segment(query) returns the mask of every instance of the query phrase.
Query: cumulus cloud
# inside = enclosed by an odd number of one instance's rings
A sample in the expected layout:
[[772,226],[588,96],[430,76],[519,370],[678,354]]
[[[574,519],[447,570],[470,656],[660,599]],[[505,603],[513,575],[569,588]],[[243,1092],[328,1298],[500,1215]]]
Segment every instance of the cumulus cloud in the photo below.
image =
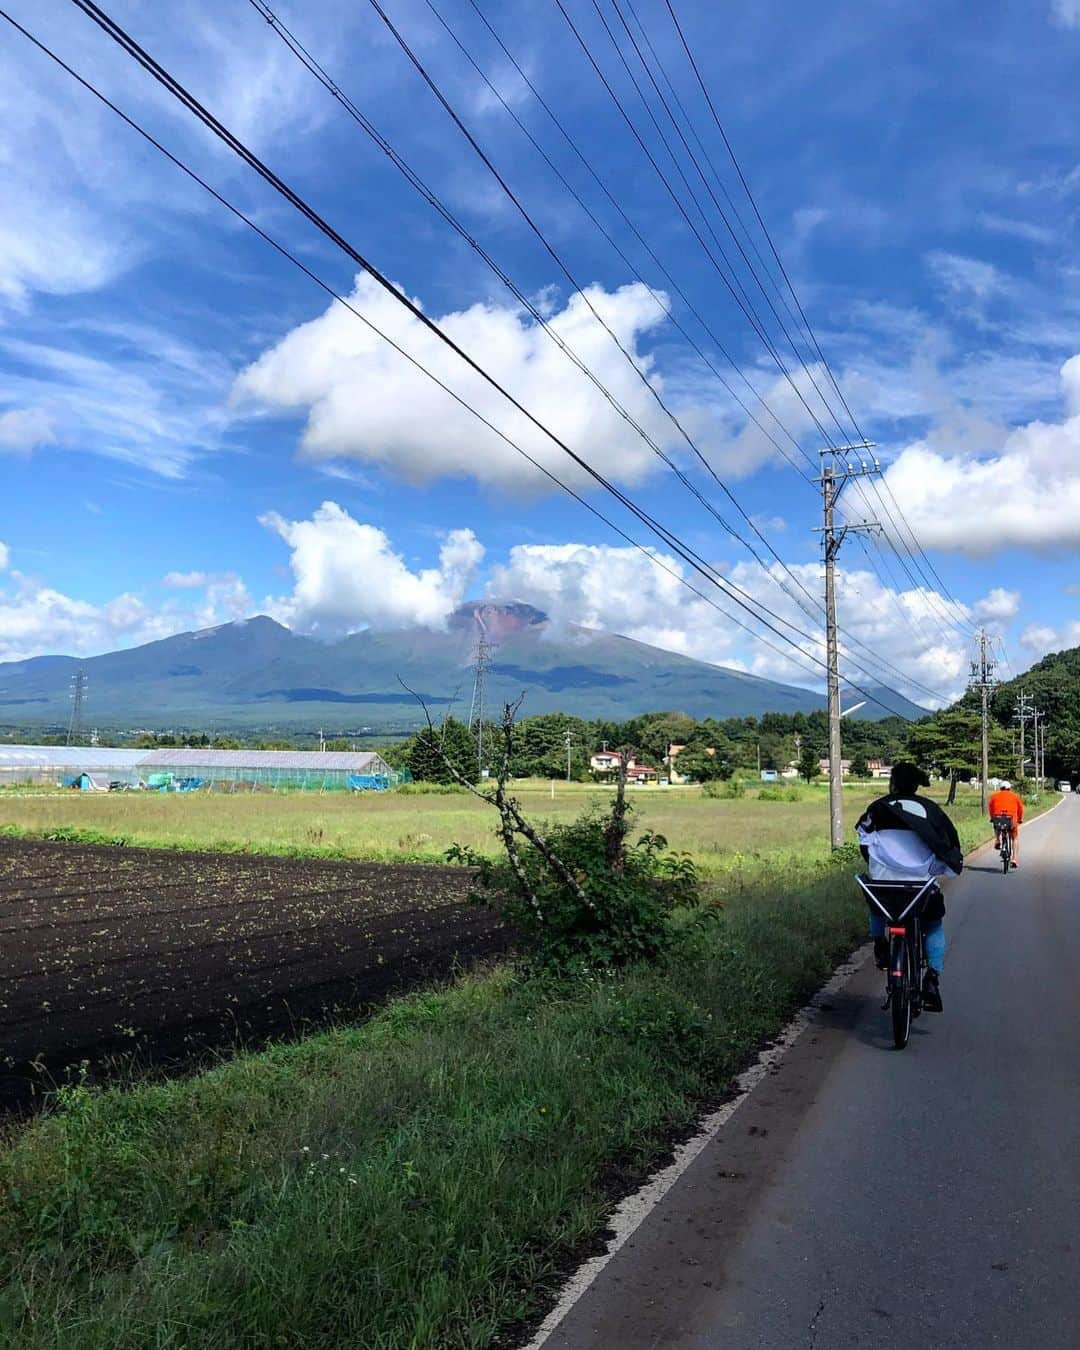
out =
[[[777,584],[783,575],[778,567],[768,570],[755,563],[738,563],[725,573],[742,591],[806,633],[793,651],[705,583],[692,579],[699,590],[715,599],[720,608],[697,596],[681,582],[686,570],[676,558],[654,551],[663,568],[636,549],[582,544],[518,545],[491,574],[486,588],[492,599],[520,598],[545,609],[557,626],[581,625],[610,631],[712,663],[745,669],[767,678],[820,686],[825,645],[819,629],[794,597],[806,598],[785,578],[787,591]],[[848,636],[844,668],[856,684],[888,682],[922,703],[930,697],[910,679],[948,699],[962,690],[967,653],[941,627],[942,597],[926,590],[888,591],[872,571],[838,570],[838,607],[840,623]],[[820,569],[817,564],[796,564],[790,570],[812,596],[821,592]],[[859,639],[884,659],[885,668],[869,675],[854,668],[866,655],[851,639]],[[726,609],[780,650],[772,650],[732,623]]]
[[[380,466],[413,484],[449,477],[467,477],[508,490],[549,490],[552,485],[541,473],[343,307],[335,304],[315,319],[295,329],[241,373],[234,386],[233,403],[243,411],[301,414],[306,420],[301,446],[306,457],[319,461],[357,459]],[[439,324],[552,431],[606,475],[631,486],[663,468],[655,453],[537,323],[520,308],[488,302],[440,316]],[[671,389],[640,342],[664,323],[665,313],[645,286],[635,283],[610,292],[593,286],[586,297],[657,390],[662,390],[703,450],[745,473],[777,453],[752,425],[742,431],[729,406],[712,404],[702,394],[702,376],[673,370]],[[358,276],[350,303],[552,473],[578,487],[592,483],[586,473],[369,277]],[[687,447],[680,434],[593,314],[582,294],[575,294],[548,317],[552,328],[661,448],[680,453]],[[778,386],[769,397],[787,421],[797,396]]]
[[[0,661],[17,661],[44,654],[91,655],[161,639],[180,631],[205,628],[251,615],[251,599],[241,579],[230,572],[209,580],[201,596],[183,604],[155,602],[143,595],[126,592],[100,604],[67,595],[37,578],[12,570],[7,585],[0,588]],[[0,544],[0,571],[6,561],[6,550]]]
[[463,601],[469,584],[485,553],[471,529],[456,529],[447,536],[440,550],[439,567],[412,571],[381,529],[357,521],[339,505],[327,500],[307,521],[287,521],[274,511],[259,518],[261,522],[288,543],[294,584],[291,595],[267,601],[267,608],[283,622],[300,631],[329,637],[362,628],[443,627],[452,610]]
[[1001,587],[994,587],[973,607],[972,615],[978,622],[1006,622],[1016,617],[1020,610],[1021,595],[1019,591],[1011,590]]
[[51,419],[45,411],[39,408],[15,408],[0,413],[0,451],[6,450],[18,453],[28,453],[40,446],[53,442],[56,438]]
[[1061,368],[1060,377],[1066,416],[1059,422],[1036,420],[1007,432],[998,450],[966,457],[932,434],[904,449],[886,472],[888,484],[923,545],[961,551],[973,556],[986,556],[1013,546],[1048,552],[1080,545],[1080,356],[1071,357]]
[[1056,21],[1062,26],[1068,28],[1080,28],[1080,0],[1051,0],[1051,12]]

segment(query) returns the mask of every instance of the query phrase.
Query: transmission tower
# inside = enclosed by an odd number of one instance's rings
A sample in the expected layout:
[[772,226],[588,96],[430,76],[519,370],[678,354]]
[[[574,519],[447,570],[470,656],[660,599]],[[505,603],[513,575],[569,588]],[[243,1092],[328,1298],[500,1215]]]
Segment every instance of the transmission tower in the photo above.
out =
[[83,732],[83,712],[84,702],[87,685],[87,677],[84,669],[78,669],[75,674],[72,683],[72,708],[66,743],[70,745],[77,745],[81,743]]
[[486,628],[481,611],[477,608],[475,615],[479,633],[474,660],[474,682],[469,717],[470,730],[475,727],[477,750],[478,779],[483,776],[484,697],[486,672],[490,661],[491,647],[487,640]]

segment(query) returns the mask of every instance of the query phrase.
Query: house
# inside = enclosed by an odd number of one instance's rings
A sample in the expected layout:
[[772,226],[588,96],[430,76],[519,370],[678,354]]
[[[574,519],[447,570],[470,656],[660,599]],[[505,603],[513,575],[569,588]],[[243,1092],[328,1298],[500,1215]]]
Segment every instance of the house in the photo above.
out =
[[[819,770],[821,774],[826,775],[830,772],[830,761],[828,757],[819,758]],[[843,758],[841,761],[841,772],[842,776],[847,776],[850,772],[852,762],[850,758]]]
[[[627,756],[626,779],[628,783],[639,784],[658,780],[659,775],[658,770],[638,761],[635,756]],[[590,759],[590,768],[593,773],[600,775],[617,775],[619,768],[620,757],[618,753],[605,750],[592,755]]]
[[645,783],[657,781],[659,775],[658,770],[647,765],[634,762],[627,765],[627,782],[640,785]]
[[890,779],[892,771],[892,765],[888,765],[879,759],[867,759],[866,763],[871,777],[875,779]]

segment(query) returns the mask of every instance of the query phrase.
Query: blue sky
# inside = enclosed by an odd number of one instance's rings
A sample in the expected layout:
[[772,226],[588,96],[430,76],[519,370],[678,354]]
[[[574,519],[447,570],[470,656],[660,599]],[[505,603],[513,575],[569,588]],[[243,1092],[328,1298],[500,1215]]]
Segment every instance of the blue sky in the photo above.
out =
[[[757,642],[661,570],[568,500],[136,136],[15,31],[0,24],[0,455],[7,485],[0,526],[0,660],[53,651],[99,651],[266,610],[307,633],[440,622],[466,596],[531,599],[561,622],[585,622],[779,678],[812,683],[808,669]],[[1080,269],[1075,262],[1080,195],[1080,3],[1057,0],[1010,6],[768,3],[735,7],[683,0],[675,6],[762,212],[853,412],[875,443],[891,490],[965,617],[1000,631],[1015,670],[1050,649],[1080,642]],[[370,5],[320,2],[273,9],[635,419],[746,535],[747,528],[591,312],[600,313],[795,577],[819,590],[816,493],[763,439],[655,301],[653,292],[772,428],[718,351],[716,339],[814,460],[822,439],[645,159],[552,0],[477,3],[661,262],[649,258],[483,27],[470,0],[387,0],[386,9],[588,297],[583,300],[425,86]],[[248,0],[183,0],[161,7],[116,1],[109,12],[339,230],[564,438],[754,596],[805,629],[808,617],[676,479],[283,44]],[[195,124],[72,5],[13,0],[10,12],[340,292],[561,475],[566,459],[435,344],[337,250]],[[844,542],[840,621],[898,672],[945,694],[960,688],[970,653],[948,603],[913,586],[896,557]],[[682,54],[664,0],[632,4],[743,215],[750,212]],[[563,2],[659,160],[665,154],[590,0]],[[437,9],[632,262],[629,267],[572,201],[438,22]],[[795,368],[802,395],[821,412],[808,377]]]

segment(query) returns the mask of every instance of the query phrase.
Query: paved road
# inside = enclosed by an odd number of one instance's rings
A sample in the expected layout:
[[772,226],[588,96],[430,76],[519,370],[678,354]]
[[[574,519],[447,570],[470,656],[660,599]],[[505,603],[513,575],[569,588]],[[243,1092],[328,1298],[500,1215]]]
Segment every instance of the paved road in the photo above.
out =
[[879,1001],[880,975],[865,966],[700,1155],[549,1338],[546,1350],[636,1350],[637,1346],[730,1350],[982,1349],[1078,1350],[1080,1335],[1080,800],[1069,800],[1023,831],[1022,868],[1005,879],[992,852],[976,856],[949,892],[943,1016],[922,1016],[905,1051],[894,1052]]

